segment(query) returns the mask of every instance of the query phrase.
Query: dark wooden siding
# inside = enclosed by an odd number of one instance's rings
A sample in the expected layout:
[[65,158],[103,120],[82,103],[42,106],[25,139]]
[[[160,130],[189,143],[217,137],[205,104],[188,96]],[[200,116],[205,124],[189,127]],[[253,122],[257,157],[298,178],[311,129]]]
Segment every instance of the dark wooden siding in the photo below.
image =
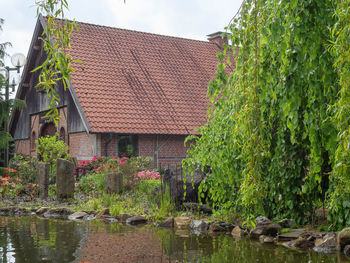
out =
[[[19,117],[17,121],[14,136],[15,140],[21,139],[25,139],[29,138],[30,134],[30,116],[46,110],[46,107],[49,105],[50,99],[47,97],[45,92],[39,92],[34,88],[30,88],[26,94],[25,99],[27,106],[21,110]],[[68,119],[68,133],[85,131],[84,126],[79,114],[68,90],[64,91],[62,84],[57,87],[57,92],[59,93],[60,101],[58,107],[67,106],[68,111],[67,115]]]
[[81,119],[78,111],[75,105],[71,96],[68,97],[67,106],[68,114],[67,119],[68,133],[84,132],[85,130],[85,128]]

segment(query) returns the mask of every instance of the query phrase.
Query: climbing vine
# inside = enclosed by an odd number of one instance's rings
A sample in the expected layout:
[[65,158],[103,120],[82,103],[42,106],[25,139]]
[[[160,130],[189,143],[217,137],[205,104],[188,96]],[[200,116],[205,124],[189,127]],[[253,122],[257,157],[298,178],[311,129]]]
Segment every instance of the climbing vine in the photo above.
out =
[[[240,13],[227,28],[230,44],[218,56],[219,60],[218,69],[208,88],[208,94],[212,103],[208,111],[208,122],[199,131],[200,136],[192,136],[188,138],[197,142],[191,146],[183,166],[192,171],[198,166],[211,172],[201,186],[202,197],[207,196],[210,203],[219,209],[238,212],[248,218],[258,214],[264,214],[270,217],[293,217],[301,224],[313,219],[314,211],[318,208],[332,207],[335,212],[349,205],[343,201],[349,199],[349,154],[347,150],[349,139],[349,39],[349,1],[273,0],[245,0],[242,5]],[[235,56],[235,70],[230,71],[232,56]],[[336,41],[331,52],[330,43],[335,37]],[[344,219],[350,217],[344,214]]]
[[71,49],[70,39],[74,29],[78,30],[75,21],[69,21],[64,19],[64,13],[68,6],[67,0],[43,0],[39,1],[36,1],[37,9],[37,16],[40,12],[44,13],[46,20],[46,27],[43,32],[41,38],[46,57],[45,61],[38,67],[32,71],[40,71],[39,80],[37,85],[37,89],[44,90],[50,99],[50,103],[47,109],[48,109],[47,116],[50,116],[50,119],[56,123],[60,116],[57,108],[60,100],[57,90],[57,86],[62,83],[65,91],[69,86],[70,74],[75,71],[71,64],[75,62],[80,63],[82,62],[72,58],[69,53],[70,47]]

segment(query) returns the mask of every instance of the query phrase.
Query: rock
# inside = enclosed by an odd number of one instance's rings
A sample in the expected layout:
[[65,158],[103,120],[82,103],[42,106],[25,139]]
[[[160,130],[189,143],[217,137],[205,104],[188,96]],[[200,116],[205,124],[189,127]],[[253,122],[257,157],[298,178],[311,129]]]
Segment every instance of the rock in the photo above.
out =
[[139,215],[135,215],[137,216],[129,217],[126,221],[126,223],[130,225],[134,225],[143,224],[147,223],[147,219],[143,216]]
[[327,237],[329,238],[325,238],[321,244],[319,244],[312,249],[317,252],[329,253],[333,253],[339,251],[340,251],[340,247],[337,242],[335,237]]
[[[171,198],[177,203],[175,204],[181,204],[183,201],[188,202],[198,202],[198,188],[200,184],[206,175],[202,172],[198,170],[195,171],[193,176],[186,175],[185,180],[182,174],[182,169],[178,169],[177,173],[166,168],[163,179],[164,183],[169,189]],[[185,200],[183,200],[184,194],[186,188],[186,195]],[[184,181],[186,182],[184,188]]]
[[109,208],[104,208],[106,209],[103,209],[98,213],[96,217],[98,218],[102,216],[106,216],[106,215],[110,216],[110,212]]
[[262,243],[274,243],[274,238],[270,236],[261,235],[259,238],[259,241]]
[[344,248],[344,254],[348,257],[350,257],[350,245],[346,245]]
[[344,228],[343,230],[338,233],[337,237],[337,241],[338,245],[342,248],[340,249],[345,249],[343,248],[347,245],[350,245],[350,228]]
[[48,197],[49,178],[50,168],[50,164],[48,163],[40,162],[38,163],[37,174],[37,181],[39,185],[39,192],[40,198],[44,199]]
[[295,220],[291,219],[290,219],[284,218],[286,219],[283,219],[277,223],[283,228],[292,228],[296,226],[296,224]]
[[282,242],[289,241],[297,239],[302,236],[306,234],[308,232],[303,229],[292,229],[291,231],[287,233],[279,234],[278,239],[279,242]]
[[197,211],[202,212],[209,215],[212,214],[212,209],[209,205],[196,203],[190,202],[183,203],[183,205],[184,209],[188,209],[195,212]]
[[221,222],[220,225],[221,227],[226,228],[224,229],[228,232],[231,232],[236,225],[234,224],[233,224],[226,222]]
[[204,221],[200,220],[194,220],[190,223],[190,227],[192,230],[201,231],[207,231],[209,227],[208,223]]
[[20,216],[25,215],[30,215],[31,213],[32,212],[22,207],[2,207],[4,208],[0,208],[0,215],[7,215],[11,216],[16,215]]
[[253,238],[259,238],[260,235],[272,236],[275,237],[280,231],[282,229],[280,225],[276,223],[271,223],[267,224],[266,223],[262,224],[257,224],[257,227],[250,232],[250,236]]
[[191,222],[191,218],[182,216],[183,217],[178,217],[174,218],[174,224],[175,228],[182,229],[188,229]]
[[70,198],[74,198],[74,190],[75,186],[74,173],[74,165],[72,162],[62,159],[58,158],[56,164],[56,194],[57,200],[61,200]]
[[85,221],[90,221],[95,219],[95,216],[93,215],[87,215],[82,219]]
[[190,236],[190,232],[189,229],[176,229],[175,234],[177,236],[184,238],[188,238]]
[[266,217],[262,216],[258,216],[256,219],[256,227],[267,225],[272,223],[272,221]]
[[336,234],[333,232],[329,232],[322,238],[325,240],[331,238],[336,238]]
[[114,218],[110,216],[108,217],[103,218],[103,221],[106,223],[116,223],[120,221],[116,218]]
[[81,220],[88,215],[86,212],[76,212],[68,216],[68,219],[71,220]]
[[239,226],[235,226],[231,232],[231,235],[235,237],[240,237],[244,236],[244,233],[243,228],[242,230]]
[[164,227],[173,228],[174,226],[174,217],[168,217],[166,220],[158,224],[159,227]]
[[123,214],[122,214],[116,217],[118,220],[124,223],[125,223],[127,219],[133,216],[134,215],[132,215],[125,213]]
[[56,208],[50,209],[42,215],[44,216],[42,217],[51,218],[65,218],[74,213],[74,211],[72,209],[63,207],[61,208]]
[[226,232],[226,228],[225,228],[219,224],[217,223],[213,223],[211,224],[210,224],[209,228],[209,232],[213,233],[216,232]]
[[315,247],[319,246],[320,245],[324,242],[323,238],[317,238],[315,241]]
[[42,207],[38,209],[38,211],[37,209],[35,213],[38,215],[41,215],[45,213],[49,210],[49,207]]
[[299,238],[294,240],[282,243],[283,246],[288,248],[297,249],[308,249],[314,247],[314,241],[311,241],[304,238]]
[[192,212],[186,212],[184,213],[183,214],[182,212],[181,217],[188,217],[192,219],[194,219],[195,216],[194,215]]
[[119,172],[120,173],[110,173],[106,174],[105,181],[105,189],[107,193],[121,193],[123,189],[123,174]]

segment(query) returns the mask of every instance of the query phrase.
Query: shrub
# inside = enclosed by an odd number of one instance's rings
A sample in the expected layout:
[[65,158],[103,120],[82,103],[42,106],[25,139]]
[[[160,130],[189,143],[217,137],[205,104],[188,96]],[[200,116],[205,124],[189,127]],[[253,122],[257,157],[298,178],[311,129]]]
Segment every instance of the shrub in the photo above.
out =
[[58,158],[60,158],[68,160],[71,157],[68,153],[69,149],[68,145],[63,141],[57,139],[59,135],[57,133],[53,136],[40,137],[36,142],[37,146],[36,151],[40,156],[43,162],[46,162],[50,164],[50,179],[54,178],[56,174],[56,162]]
[[77,186],[77,190],[83,193],[98,192],[103,192],[105,188],[105,174],[102,172],[98,172],[100,173],[93,173],[86,176],[81,177]]
[[9,166],[14,169],[18,171],[18,175],[21,179],[23,184],[30,183],[34,183],[36,179],[37,169],[38,160],[35,157],[25,156],[21,154],[16,154],[10,161],[10,162]]

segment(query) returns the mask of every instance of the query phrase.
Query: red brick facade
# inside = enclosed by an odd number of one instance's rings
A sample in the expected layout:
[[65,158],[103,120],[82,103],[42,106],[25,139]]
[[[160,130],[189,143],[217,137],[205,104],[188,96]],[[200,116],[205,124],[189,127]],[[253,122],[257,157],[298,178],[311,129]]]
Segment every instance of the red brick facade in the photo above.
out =
[[97,154],[96,153],[96,135],[94,134],[89,134],[85,132],[79,132],[81,133],[77,133],[69,134],[69,139],[70,155],[78,158],[79,159],[90,159],[95,155],[99,155]]
[[28,139],[24,140],[16,140],[15,143],[15,151],[16,153],[20,153],[26,155],[30,155],[30,140]]
[[[186,155],[188,147],[184,148],[184,141],[187,136],[165,135],[138,135],[138,148],[136,153],[140,156],[148,156],[156,159],[155,167],[167,167],[168,165],[179,164]],[[78,158],[79,159],[90,159],[94,156],[105,156],[105,146],[107,142],[109,142],[107,148],[107,156],[118,156],[118,135],[114,134],[111,137],[107,134],[89,134],[85,132],[80,132],[78,133],[72,133],[66,136],[66,141],[70,148],[70,155]],[[21,154],[36,156],[35,149],[34,147],[34,152],[31,146],[31,140],[16,140],[15,144],[16,148],[16,153],[23,153]],[[35,117],[32,118],[33,131],[38,135],[38,127],[40,127],[39,123]]]
[[[30,116],[30,130],[29,139],[21,140],[15,140],[15,152],[20,153],[26,155],[36,156],[36,145],[35,141],[39,138],[43,131],[43,129],[51,122],[48,122],[48,118],[45,118],[45,112],[40,113],[36,114]],[[64,140],[68,145],[67,121],[67,109],[68,108],[64,107],[59,109],[59,113],[61,117],[58,121],[55,130],[60,135],[62,134],[64,138],[59,138]]]

